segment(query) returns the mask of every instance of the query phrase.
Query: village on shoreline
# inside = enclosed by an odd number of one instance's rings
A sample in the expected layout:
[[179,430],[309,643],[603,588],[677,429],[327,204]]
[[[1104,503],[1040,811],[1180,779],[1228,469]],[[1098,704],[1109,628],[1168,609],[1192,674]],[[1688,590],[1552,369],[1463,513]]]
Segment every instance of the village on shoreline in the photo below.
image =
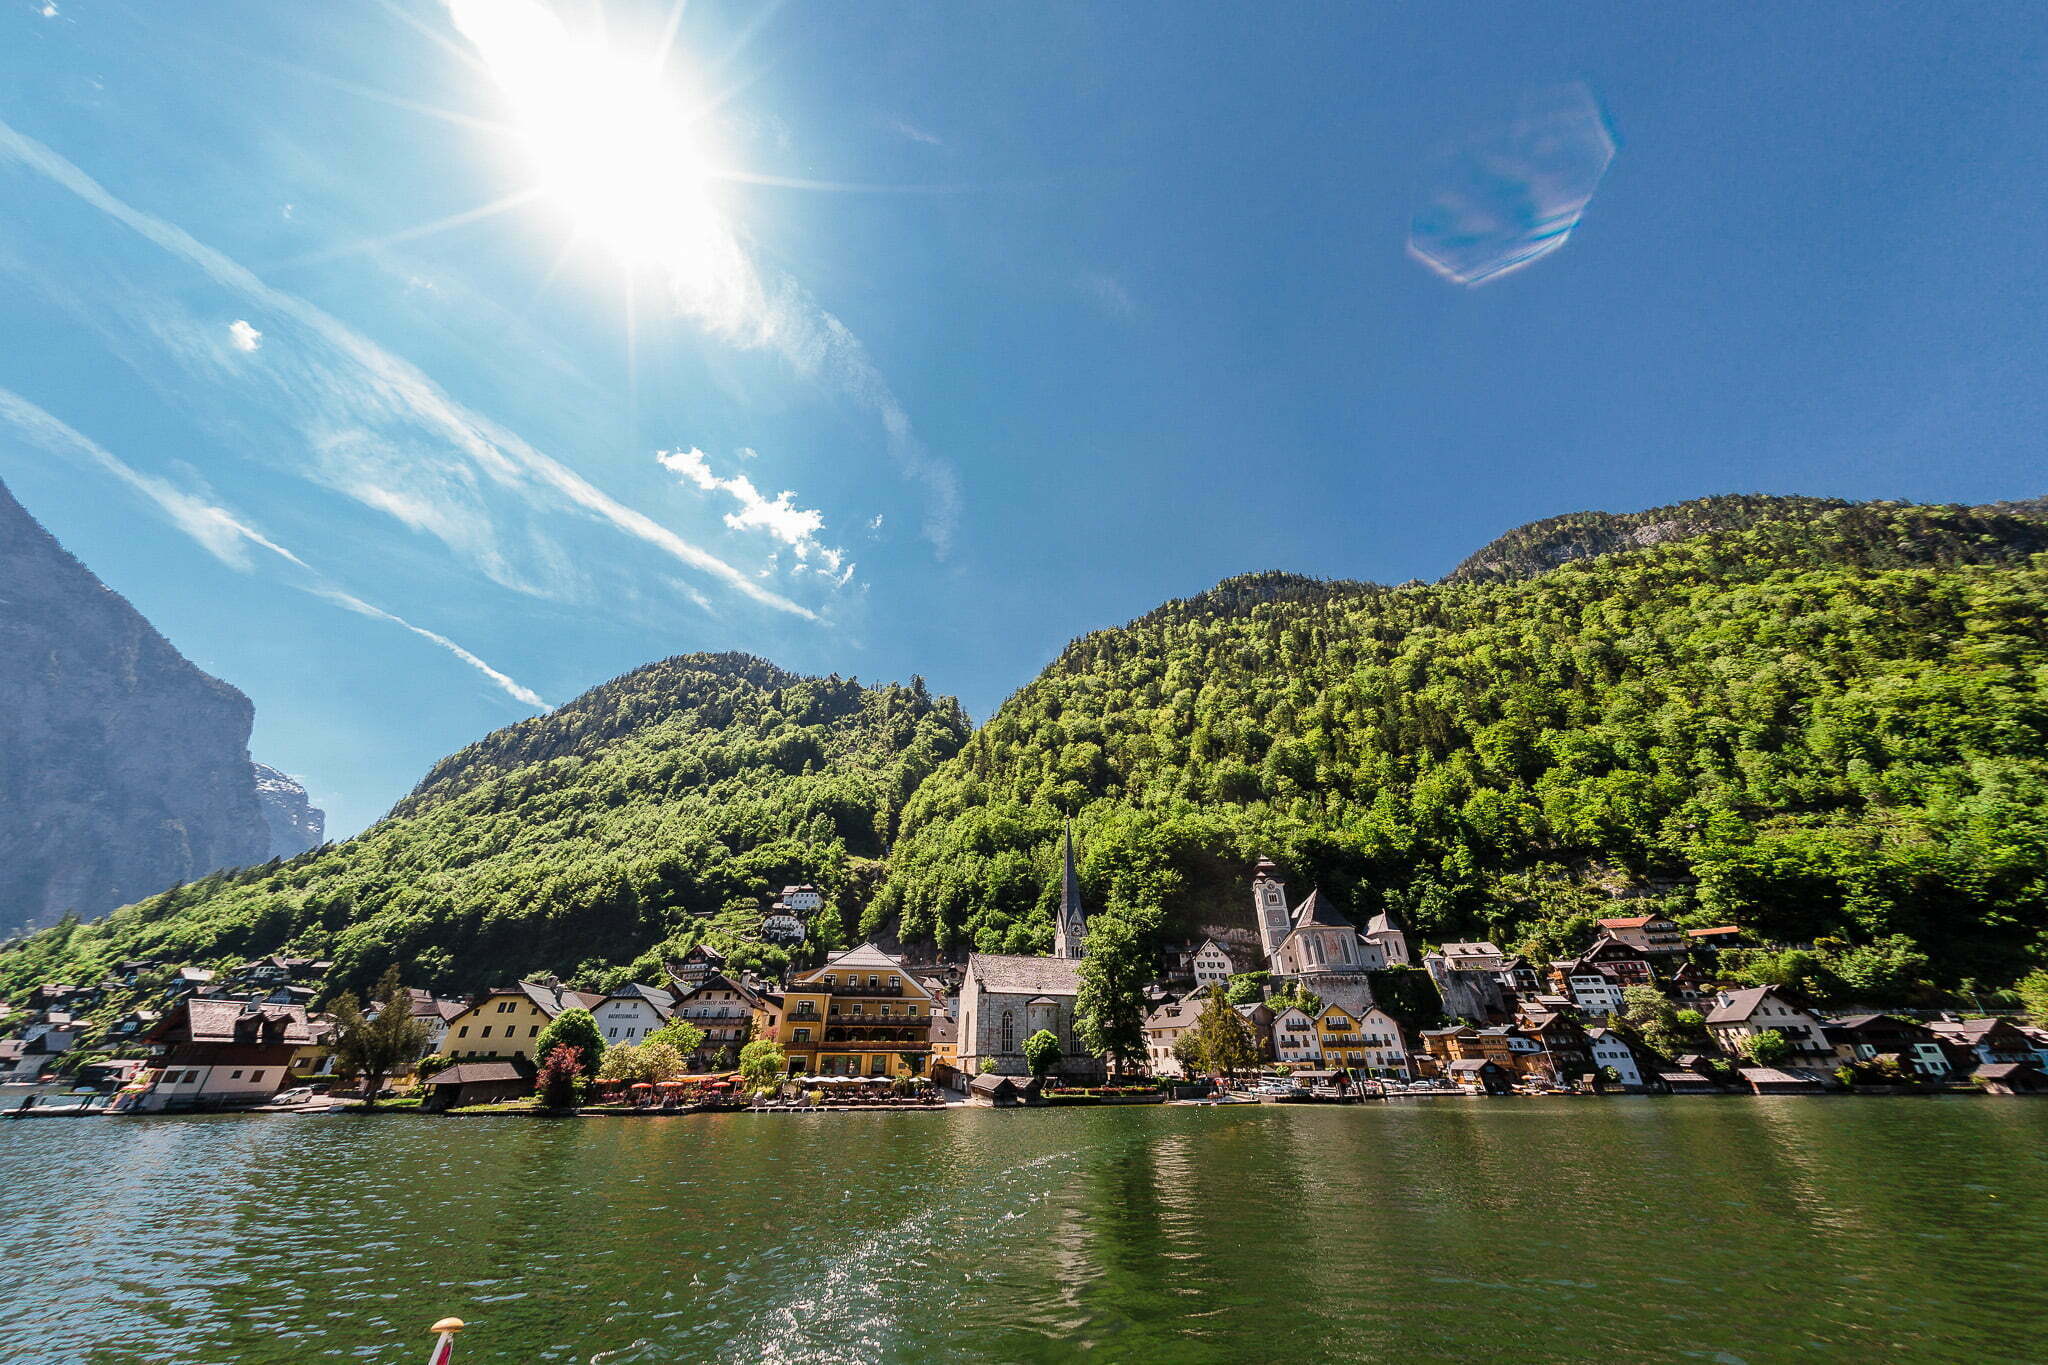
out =
[[[1732,925],[1686,929],[1658,914],[1603,918],[1575,957],[1534,963],[1488,942],[1444,942],[1412,957],[1407,934],[1383,912],[1359,929],[1320,888],[1292,902],[1278,866],[1262,858],[1250,872],[1254,930],[1221,930],[1146,965],[1115,940],[1092,938],[1068,838],[1050,955],[968,954],[963,961],[913,961],[868,942],[769,980],[701,941],[666,965],[661,982],[583,991],[550,975],[451,999],[405,984],[394,969],[367,1003],[339,994],[321,1010],[332,963],[277,954],[223,970],[147,959],[120,963],[97,985],[43,984],[0,1018],[0,1115],[10,1117],[364,1108],[444,1114],[614,1115],[1186,1103],[1348,1103],[1435,1095],[1871,1093],[2048,1094],[2048,1030],[2015,1014],[1819,1009],[1793,989],[1729,970],[1755,950]],[[808,923],[824,903],[817,887],[793,884],[771,900],[757,932],[802,960]]]

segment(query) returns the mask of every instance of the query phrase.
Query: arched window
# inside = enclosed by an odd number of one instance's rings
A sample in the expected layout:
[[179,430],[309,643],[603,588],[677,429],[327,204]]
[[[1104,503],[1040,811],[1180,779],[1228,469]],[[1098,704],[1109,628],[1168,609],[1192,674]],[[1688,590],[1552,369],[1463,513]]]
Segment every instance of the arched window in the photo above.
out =
[[1008,1053],[1015,1050],[1014,1026],[1014,1017],[1011,1011],[1006,1010],[1001,1014],[998,1051]]

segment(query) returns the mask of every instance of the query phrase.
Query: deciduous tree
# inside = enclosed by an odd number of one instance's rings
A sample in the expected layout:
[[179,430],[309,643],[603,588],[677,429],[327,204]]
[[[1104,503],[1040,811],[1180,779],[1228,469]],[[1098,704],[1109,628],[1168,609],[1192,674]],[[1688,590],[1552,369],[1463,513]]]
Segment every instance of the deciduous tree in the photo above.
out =
[[586,1009],[575,1007],[561,1011],[542,1031],[535,1046],[535,1056],[548,1057],[556,1047],[568,1047],[578,1055],[580,1068],[585,1077],[597,1075],[606,1047],[593,1015]]
[[1096,914],[1086,933],[1076,1003],[1076,1029],[1084,1046],[1092,1053],[1110,1058],[1117,1071],[1133,1070],[1145,1056],[1144,1023],[1146,1011],[1143,989],[1152,967],[1135,929],[1118,915]]
[[396,965],[387,970],[376,989],[373,1012],[366,1014],[353,995],[345,993],[332,1004],[336,1027],[334,1050],[338,1069],[362,1076],[366,1108],[374,1108],[378,1093],[387,1075],[419,1057],[428,1040],[427,1026],[412,1015],[410,999],[401,983]]

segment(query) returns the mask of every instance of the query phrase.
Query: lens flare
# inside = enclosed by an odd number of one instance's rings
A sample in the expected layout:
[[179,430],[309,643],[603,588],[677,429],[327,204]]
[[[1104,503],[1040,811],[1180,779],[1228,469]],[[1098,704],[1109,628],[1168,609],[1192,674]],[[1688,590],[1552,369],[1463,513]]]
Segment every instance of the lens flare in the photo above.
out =
[[1578,225],[1614,155],[1615,145],[1605,114],[1589,88],[1576,84],[1530,96],[1517,120],[1465,142],[1443,161],[1430,198],[1412,222],[1407,251],[1416,259],[1452,282],[1472,287],[1524,267],[1559,249]]

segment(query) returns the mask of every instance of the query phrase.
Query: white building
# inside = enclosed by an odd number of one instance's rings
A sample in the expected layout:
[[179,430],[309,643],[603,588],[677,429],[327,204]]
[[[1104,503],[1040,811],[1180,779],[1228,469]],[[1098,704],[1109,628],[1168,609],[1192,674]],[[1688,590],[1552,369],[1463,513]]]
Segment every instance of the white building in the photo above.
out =
[[615,1044],[637,1045],[666,1024],[674,1011],[675,995],[661,988],[636,984],[630,984],[603,998],[592,1012],[600,1032],[608,1046]]
[[1231,955],[1212,938],[1205,940],[1190,956],[1190,963],[1195,981],[1198,987],[1227,982],[1237,969]]
[[1196,992],[1177,1000],[1169,1001],[1153,1011],[1145,1021],[1144,1028],[1147,1060],[1156,1076],[1184,1077],[1185,1071],[1174,1050],[1183,1036],[1195,1027],[1206,1004],[1206,994]]
[[1589,960],[1582,958],[1553,964],[1553,973],[1564,980],[1566,994],[1582,1015],[1602,1017],[1620,1015],[1624,1006],[1624,984],[1606,973]]
[[1371,918],[1362,936],[1367,942],[1377,947],[1387,965],[1405,967],[1412,965],[1405,934],[1395,926],[1389,914],[1383,911]]
[[1316,1020],[1297,1007],[1290,1007],[1276,1016],[1272,1028],[1272,1037],[1276,1061],[1319,1070],[1323,1059]]
[[1619,1034],[1610,1029],[1595,1027],[1586,1030],[1592,1060],[1596,1069],[1612,1068],[1619,1077],[1619,1083],[1626,1089],[1641,1089],[1645,1087],[1644,1079],[1634,1051]]
[[811,915],[823,907],[823,894],[818,887],[808,884],[802,884],[783,887],[777,901],[800,915]]
[[1792,1047],[1786,1064],[1832,1070],[1836,1063],[1835,1053],[1818,1018],[1779,993],[1776,988],[1767,986],[1720,992],[1705,1022],[1710,1033],[1724,1050],[1738,1054],[1742,1039],[1772,1029],[1783,1034]]
[[1390,1073],[1405,1077],[1412,1075],[1410,1053],[1398,1022],[1382,1008],[1375,1006],[1360,1013],[1357,1017],[1360,1035],[1364,1044],[1367,1067],[1375,1073]]

